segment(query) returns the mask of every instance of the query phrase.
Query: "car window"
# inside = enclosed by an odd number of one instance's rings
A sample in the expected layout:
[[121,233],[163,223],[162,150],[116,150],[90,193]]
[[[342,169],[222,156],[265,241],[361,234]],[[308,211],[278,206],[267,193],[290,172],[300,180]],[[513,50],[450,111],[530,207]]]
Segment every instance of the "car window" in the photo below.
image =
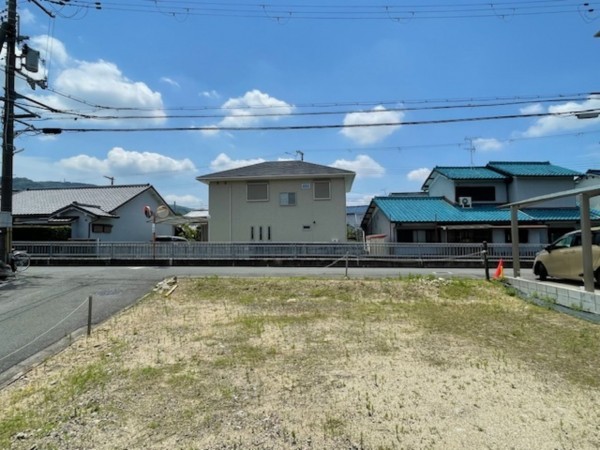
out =
[[594,232],[592,236],[592,241],[593,245],[600,245],[600,232]]
[[577,246],[581,246],[581,235],[579,234],[575,234],[577,235],[574,235],[570,246],[573,247]]
[[567,235],[557,240],[553,245],[553,247],[558,248],[569,248],[573,239],[573,235]]

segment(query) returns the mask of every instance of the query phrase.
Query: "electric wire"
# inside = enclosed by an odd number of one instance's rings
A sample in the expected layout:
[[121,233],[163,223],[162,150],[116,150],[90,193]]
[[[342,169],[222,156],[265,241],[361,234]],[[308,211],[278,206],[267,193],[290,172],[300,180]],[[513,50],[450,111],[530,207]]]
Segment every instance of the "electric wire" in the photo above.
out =
[[221,126],[163,127],[109,128],[101,128],[65,127],[61,128],[62,132],[172,132],[178,131],[195,132],[209,132],[226,131],[230,132],[255,131],[288,131],[311,130],[339,129],[385,127],[394,127],[423,125],[446,124],[498,120],[551,117],[573,117],[579,114],[600,114],[600,109],[575,111],[496,115],[441,119],[436,119],[409,121],[400,121],[376,123],[302,125],[272,126],[249,126],[243,127]]
[[269,2],[258,3],[246,2],[204,2],[156,0],[133,0],[118,2],[109,0],[99,1],[77,0],[46,0],[47,4],[55,6],[58,12],[68,7],[84,10],[108,10],[126,12],[156,13],[173,16],[199,16],[256,19],[269,19],[279,21],[299,19],[307,20],[380,20],[403,21],[427,19],[456,19],[494,17],[502,19],[515,16],[577,13],[583,16],[595,14],[599,2],[589,1],[565,0],[558,2],[554,0],[488,2],[490,1],[467,1],[451,3],[440,3],[439,0],[408,4],[397,2],[389,2],[385,4],[354,4],[347,2],[341,4],[332,2],[319,4],[279,3]]

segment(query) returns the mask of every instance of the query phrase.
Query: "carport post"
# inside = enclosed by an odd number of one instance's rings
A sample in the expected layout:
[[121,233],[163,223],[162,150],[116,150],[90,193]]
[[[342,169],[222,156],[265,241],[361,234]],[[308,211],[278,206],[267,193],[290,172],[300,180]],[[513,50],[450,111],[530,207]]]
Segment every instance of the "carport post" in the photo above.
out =
[[518,206],[514,205],[511,208],[511,235],[512,245],[513,267],[513,274],[515,278],[520,277],[520,262],[519,241],[518,218]]
[[584,288],[586,292],[594,292],[594,275],[593,268],[592,245],[592,239],[590,219],[590,196],[582,193],[577,196],[579,202],[580,214],[582,257],[584,284]]

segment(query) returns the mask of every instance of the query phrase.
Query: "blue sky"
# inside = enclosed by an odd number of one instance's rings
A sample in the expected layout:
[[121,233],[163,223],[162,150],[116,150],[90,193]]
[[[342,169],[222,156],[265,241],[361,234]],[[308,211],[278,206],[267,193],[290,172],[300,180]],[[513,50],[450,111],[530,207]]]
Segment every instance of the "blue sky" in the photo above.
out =
[[488,2],[482,0],[388,1],[383,4],[333,0],[306,3],[271,0],[263,3],[244,0],[216,2],[173,0],[107,0],[98,11],[90,0],[72,0],[63,7],[47,0],[37,2],[56,16],[51,18],[32,2],[19,0],[20,34],[29,36],[29,46],[41,52],[45,65],[40,72],[26,74],[34,80],[46,75],[49,89],[31,88],[20,75],[17,91],[60,112],[49,112],[26,100],[18,101],[41,116],[27,122],[35,128],[58,127],[66,131],[56,136],[20,132],[14,162],[14,177],[110,185],[109,176],[118,184],[151,183],[168,202],[196,208],[208,208],[207,187],[195,180],[197,176],[261,161],[298,158],[301,150],[305,161],[353,170],[358,173],[347,203],[366,204],[372,196],[419,190],[433,166],[485,165],[489,161],[547,161],[583,172],[600,166],[600,118],[579,120],[570,111],[600,109],[600,74],[600,38],[593,37],[600,29],[600,1],[553,0]]

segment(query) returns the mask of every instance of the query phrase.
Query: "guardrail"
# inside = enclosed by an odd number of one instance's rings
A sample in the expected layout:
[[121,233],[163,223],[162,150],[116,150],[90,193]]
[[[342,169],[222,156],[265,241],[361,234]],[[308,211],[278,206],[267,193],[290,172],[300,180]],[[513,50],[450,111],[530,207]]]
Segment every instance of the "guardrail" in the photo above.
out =
[[[18,250],[26,250],[33,259],[63,259],[67,258],[82,259],[138,260],[162,260],[166,259],[193,260],[230,259],[234,260],[255,259],[334,259],[346,256],[368,260],[379,259],[409,261],[482,261],[483,244],[416,243],[253,243],[163,242],[154,243],[87,241],[62,241],[58,242],[16,241],[13,246]],[[512,244],[488,244],[488,260],[495,261],[501,259],[512,262]],[[543,248],[543,244],[520,244],[519,249],[521,261],[533,261],[536,253]]]

